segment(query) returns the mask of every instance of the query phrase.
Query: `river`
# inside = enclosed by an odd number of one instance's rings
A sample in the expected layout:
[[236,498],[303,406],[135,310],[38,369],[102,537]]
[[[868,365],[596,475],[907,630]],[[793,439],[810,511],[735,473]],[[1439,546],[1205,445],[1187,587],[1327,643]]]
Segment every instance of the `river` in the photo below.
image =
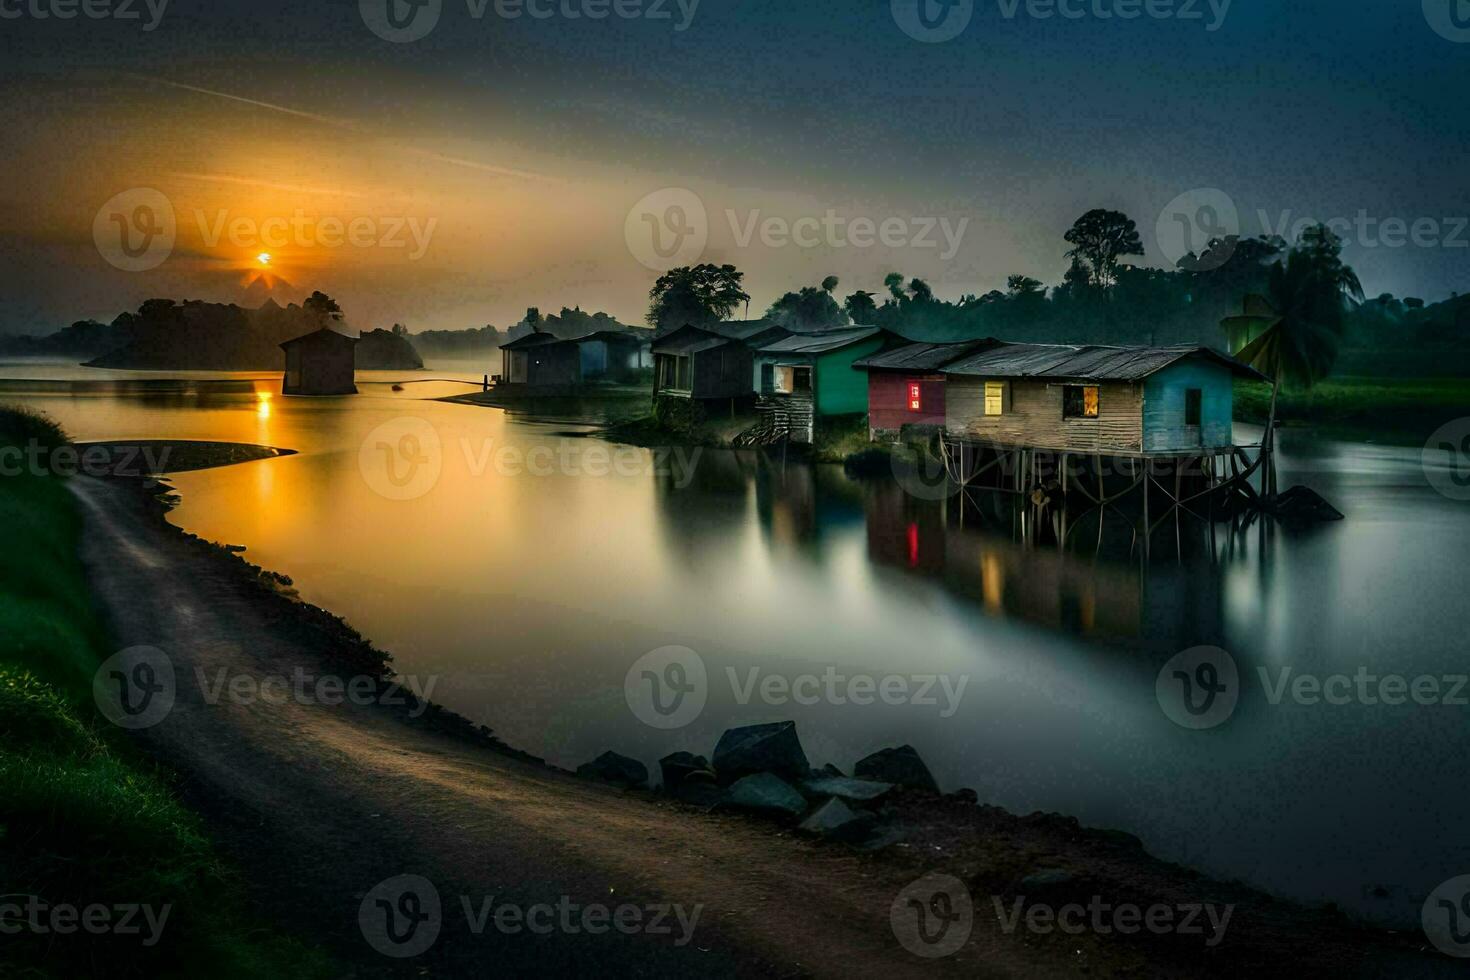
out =
[[[293,577],[304,598],[346,617],[443,704],[493,728],[505,741],[571,768],[611,748],[649,763],[680,748],[706,755],[729,726],[794,718],[811,761],[843,767],[884,745],[914,744],[946,790],[972,786],[983,800],[1018,812],[1055,811],[1138,835],[1154,854],[1304,901],[1330,901],[1377,921],[1415,925],[1422,896],[1443,880],[1470,871],[1470,838],[1463,833],[1470,706],[1351,697],[1341,704],[1277,693],[1283,677],[1437,677],[1444,696],[1467,670],[1463,570],[1470,543],[1466,507],[1429,488],[1418,448],[1346,442],[1289,429],[1282,431],[1282,484],[1308,483],[1347,515],[1344,521],[1307,530],[1189,531],[1156,539],[1150,562],[1120,547],[1030,548],[1005,526],[956,520],[956,500],[912,496],[891,480],[853,481],[840,469],[725,452],[653,453],[587,438],[588,425],[509,417],[503,411],[431,400],[467,389],[446,382],[389,389],[393,375],[362,372],[359,397],[288,400],[258,375],[150,375],[29,362],[0,364],[0,401],[25,403],[52,414],[76,439],[163,438],[239,441],[296,449],[293,456],[176,476],[178,525],[209,538],[247,546],[250,560]],[[1160,669],[1178,652],[1207,643],[1228,650],[1241,675],[1240,702],[1224,724],[1196,731],[1169,720],[1155,691]],[[630,695],[652,650],[704,668],[703,709],[659,727],[641,721]],[[479,378],[473,365],[449,365],[430,376]]]

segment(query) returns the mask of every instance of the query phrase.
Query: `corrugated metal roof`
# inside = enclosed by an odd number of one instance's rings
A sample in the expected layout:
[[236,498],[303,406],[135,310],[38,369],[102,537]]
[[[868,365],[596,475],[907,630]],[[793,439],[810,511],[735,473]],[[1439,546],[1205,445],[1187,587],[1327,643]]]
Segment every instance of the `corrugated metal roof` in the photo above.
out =
[[1264,376],[1250,367],[1213,349],[1201,346],[1150,347],[1077,346],[1034,344],[1002,344],[971,355],[941,368],[943,373],[986,377],[1036,377],[1066,379],[1136,381],[1146,378],[1182,359],[1193,356],[1207,357],[1243,376],[1264,380]]
[[854,366],[861,369],[925,371],[934,371],[984,347],[1000,343],[997,339],[988,339],[949,343],[916,343],[861,358],[854,362]]
[[777,341],[763,345],[757,349],[763,353],[789,353],[812,354],[824,353],[843,348],[880,335],[884,331],[875,327],[862,327],[841,329],[809,334],[795,334]]
[[732,338],[723,337],[705,328],[686,325],[653,342],[652,353],[688,354],[716,348],[735,342]]

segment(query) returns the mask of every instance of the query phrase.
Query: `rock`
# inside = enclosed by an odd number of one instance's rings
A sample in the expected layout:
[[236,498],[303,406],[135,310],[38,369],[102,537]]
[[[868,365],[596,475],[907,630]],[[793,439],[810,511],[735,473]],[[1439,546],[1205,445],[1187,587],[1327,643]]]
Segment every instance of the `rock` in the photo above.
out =
[[804,832],[836,840],[855,840],[866,836],[874,822],[873,814],[855,812],[840,799],[833,797],[817,809],[801,823],[799,829]]
[[747,775],[765,772],[774,773],[792,780],[800,780],[807,777],[811,768],[797,736],[794,722],[786,721],[731,729],[722,735],[714,751],[713,764],[720,782],[727,785]]
[[579,766],[576,771],[577,776],[595,779],[631,787],[641,787],[646,785],[648,778],[648,770],[644,764],[636,760],[608,751],[591,762]]
[[727,801],[729,796],[729,791],[719,787],[712,782],[685,781],[672,791],[672,798],[682,803],[706,809],[711,809]]
[[1280,520],[1302,524],[1339,521],[1344,519],[1344,515],[1318,494],[1309,488],[1298,484],[1279,494],[1269,505],[1271,511]]
[[938,786],[929,770],[912,746],[906,745],[900,747],[884,749],[861,760],[854,766],[854,775],[862,779],[891,782],[903,786],[938,794]]
[[804,797],[778,776],[766,771],[742,778],[730,787],[727,801],[730,805],[746,809],[797,816],[806,810],[807,805]]
[[690,777],[699,778],[700,774],[707,774],[711,782],[715,775],[709,771],[708,761],[704,757],[681,751],[671,754],[661,759],[659,763],[663,785],[666,791],[672,792],[676,790]]
[[968,788],[962,788],[947,796],[947,798],[957,803],[972,804],[978,804],[978,795],[975,790]]
[[896,787],[891,783],[831,776],[805,781],[801,786],[810,795],[835,797],[850,801],[865,802],[877,800],[890,792]]
[[828,776],[842,778],[846,775],[837,767],[831,763],[827,763],[820,769],[813,769],[812,774],[813,778],[819,778]]

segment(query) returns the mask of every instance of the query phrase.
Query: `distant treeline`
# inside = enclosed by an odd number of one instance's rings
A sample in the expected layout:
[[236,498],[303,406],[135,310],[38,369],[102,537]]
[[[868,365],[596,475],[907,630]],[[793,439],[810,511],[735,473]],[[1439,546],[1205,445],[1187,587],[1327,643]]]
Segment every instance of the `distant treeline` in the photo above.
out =
[[431,330],[409,335],[418,350],[427,356],[464,359],[488,357],[503,344],[534,332],[549,333],[561,339],[572,339],[603,331],[628,332],[648,332],[640,328],[630,326],[603,312],[589,314],[578,308],[563,307],[559,314],[543,316],[537,308],[530,308],[521,320],[504,332],[491,325],[463,330]]
[[[327,326],[345,333],[340,307],[326,295],[316,292],[302,305],[279,306],[273,300],[254,310],[232,305],[150,298],[134,313],[123,313],[107,324],[81,320],[49,337],[12,337],[0,345],[0,352],[11,355],[75,357],[94,367],[165,370],[281,370],[283,359],[280,343]],[[394,331],[376,330],[358,333],[357,366],[364,369],[418,369],[424,364],[407,337]]]
[[[1171,270],[1123,264],[1124,257],[1144,254],[1135,223],[1117,211],[1088,211],[1065,235],[1071,262],[1060,283],[1049,288],[1030,276],[1010,275],[1006,288],[953,301],[937,298],[925,280],[889,273],[880,292],[857,290],[840,301],[836,276],[785,294],[767,309],[765,318],[800,333],[855,324],[881,327],[915,341],[942,341],[991,337],[1015,341],[1083,344],[1228,346],[1220,321],[1240,313],[1246,295],[1267,293],[1271,270],[1293,250],[1280,238],[1217,238],[1199,255],[1189,254]],[[1336,374],[1470,375],[1470,295],[1432,304],[1386,295],[1348,304],[1337,340]],[[662,333],[690,322],[724,321],[749,300],[740,270],[730,265],[702,265],[670,270],[654,283],[647,321]],[[1311,229],[1295,247],[1321,248],[1336,260],[1342,244],[1327,228]]]

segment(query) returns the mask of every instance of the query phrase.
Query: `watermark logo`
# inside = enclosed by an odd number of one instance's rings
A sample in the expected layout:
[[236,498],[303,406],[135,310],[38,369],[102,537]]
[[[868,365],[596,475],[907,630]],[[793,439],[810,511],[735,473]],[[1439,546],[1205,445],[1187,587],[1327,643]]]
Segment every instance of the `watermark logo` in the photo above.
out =
[[639,658],[625,675],[625,698],[630,709],[639,720],[653,728],[667,730],[683,728],[698,718],[706,704],[709,691],[708,673],[703,659],[692,649],[681,646],[667,646],[652,651]]
[[252,251],[257,249],[280,250],[292,246],[303,249],[352,247],[359,248],[406,249],[408,261],[417,261],[428,252],[437,224],[438,218],[423,220],[414,216],[377,216],[359,215],[349,218],[311,213],[297,208],[290,217],[277,215],[261,220],[242,215],[232,215],[228,209],[218,209],[211,215],[200,209],[194,209],[194,219],[201,240],[206,247],[215,248],[224,240],[237,249]]
[[420,40],[433,31],[441,17],[443,0],[359,0],[359,10],[365,24],[377,36],[392,43],[409,43]]
[[916,956],[932,959],[953,955],[969,941],[974,922],[973,904],[968,888],[957,878],[943,873],[930,873],[905,887],[890,906],[890,925],[895,936],[905,949]]
[[892,451],[889,458],[891,472],[895,480],[905,493],[916,499],[926,501],[942,501],[959,492],[961,485],[951,478],[944,460],[921,448],[906,447]]
[[891,10],[894,21],[904,33],[915,40],[925,43],[942,43],[953,39],[965,31],[974,16],[974,0],[891,0]]
[[1211,646],[1199,646],[1179,653],[1167,662],[1157,676],[1155,693],[1160,706],[1167,717],[1181,727],[1194,730],[1210,729],[1221,725],[1231,717],[1241,696],[1238,670],[1233,657],[1223,649]]
[[1456,501],[1470,501],[1470,418],[1461,418],[1446,424],[1436,431],[1426,443],[1422,453],[1422,466],[1430,486],[1443,496]]
[[73,20],[80,16],[92,20],[142,21],[143,7],[148,11],[149,21],[142,26],[142,32],[153,32],[160,24],[171,0],[85,0],[79,4],[77,0],[14,0],[0,4],[0,20],[16,20],[28,17],[37,20]]
[[1441,36],[1455,43],[1470,43],[1470,0],[1422,0],[1424,14],[1431,28]]
[[143,272],[159,267],[171,254],[177,238],[177,222],[172,204],[164,194],[154,188],[134,188],[111,197],[97,212],[93,227],[94,242],[100,255],[114,267],[127,272]]
[[0,896],[0,935],[8,936],[24,933],[46,936],[66,936],[80,932],[91,935],[136,936],[141,937],[141,945],[148,948],[156,946],[161,939],[173,906],[127,903],[108,905],[97,903],[81,906],[64,903],[52,904],[35,895],[9,894]]
[[735,245],[744,250],[758,239],[762,246],[771,249],[797,248],[842,250],[847,248],[868,249],[880,246],[891,249],[939,250],[939,259],[948,262],[958,254],[970,222],[969,216],[953,221],[948,217],[921,216],[909,217],[890,216],[879,218],[865,216],[849,217],[829,208],[821,217],[810,215],[790,219],[778,215],[764,216],[760,209],[750,211],[743,217],[734,209],[726,209],[726,216]]
[[1421,910],[1421,922],[1425,935],[1436,948],[1448,956],[1459,958],[1470,958],[1470,875],[1462,875],[1444,882],[1434,889],[1426,899]]
[[378,426],[364,440],[359,449],[359,466],[361,474],[371,489],[388,500],[402,501],[417,499],[429,493],[438,484],[443,468],[443,448],[438,432],[431,423],[419,417],[401,417]]
[[93,694],[99,711],[112,723],[125,729],[138,730],[149,728],[164,720],[173,708],[177,692],[175,671],[171,658],[159,648],[148,646],[135,646],[123,650],[106,659],[94,675]]
[[[1209,271],[1225,265],[1234,250],[1223,246],[1223,239],[1240,234],[1241,228],[1238,209],[1230,196],[1218,188],[1202,188],[1188,191],[1173,199],[1160,213],[1156,227],[1156,242],[1160,251],[1170,264],[1176,266],[1190,254],[1196,257],[1194,270]],[[1211,249],[1211,243],[1219,243]]]
[[708,215],[703,201],[693,192],[684,188],[665,188],[644,196],[628,213],[625,223],[625,241],[632,256],[641,264],[652,271],[664,272],[672,268],[692,265],[701,258],[708,243],[709,233]]
[[370,946],[382,955],[397,959],[406,959],[418,956],[430,949],[438,939],[444,921],[440,896],[433,883],[421,875],[399,875],[381,882],[365,895],[359,908],[359,924],[362,934]]
[[1140,933],[1202,937],[1204,946],[1211,949],[1223,941],[1235,908],[1233,904],[1218,906],[1213,903],[1156,904],[1144,907],[1131,903],[1114,903],[1094,894],[1086,904],[1074,902],[1056,906],[1043,903],[1028,903],[1025,896],[1014,897],[1008,908],[1002,896],[992,896],[991,900],[1002,931],[1011,935],[1024,925],[1027,932],[1037,935],[1048,935],[1058,932],[1067,935],[1080,935],[1090,932],[1097,935],[1134,935]]

